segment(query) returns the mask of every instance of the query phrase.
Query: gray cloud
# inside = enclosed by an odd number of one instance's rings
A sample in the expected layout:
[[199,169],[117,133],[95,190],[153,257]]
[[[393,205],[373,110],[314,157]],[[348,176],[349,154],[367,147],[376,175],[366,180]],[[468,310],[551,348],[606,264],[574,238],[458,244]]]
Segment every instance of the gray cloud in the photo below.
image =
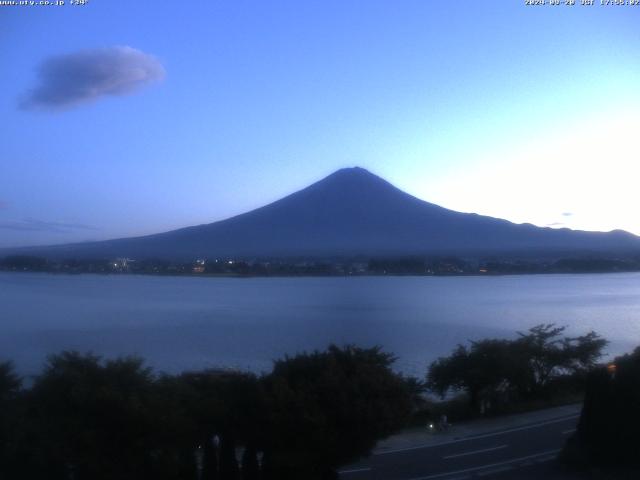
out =
[[103,96],[128,94],[154,81],[161,80],[165,75],[165,69],[156,58],[141,51],[127,46],[112,47],[80,51],[75,53],[51,57],[41,64],[38,72],[39,84],[22,99],[20,106],[24,109],[59,110],[94,101]]
[[76,231],[99,230],[97,227],[81,224],[67,223],[44,221],[32,218],[28,218],[20,221],[10,221],[0,222],[0,229],[19,231],[50,232],[57,233],[67,233]]
[[554,222],[552,223],[546,224],[547,227],[550,227],[563,226],[566,224],[562,222]]
[[571,216],[574,214],[571,212],[564,212],[563,211],[562,216],[567,217]]

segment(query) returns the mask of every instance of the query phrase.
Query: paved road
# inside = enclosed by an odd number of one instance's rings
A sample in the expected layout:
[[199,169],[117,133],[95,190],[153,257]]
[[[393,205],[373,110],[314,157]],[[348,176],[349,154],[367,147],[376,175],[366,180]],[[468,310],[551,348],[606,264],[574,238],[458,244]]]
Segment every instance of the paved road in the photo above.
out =
[[513,472],[513,478],[518,478],[516,469],[526,470],[553,460],[564,444],[567,438],[575,429],[579,415],[571,414],[534,423],[453,440],[447,440],[442,443],[419,445],[376,453],[359,463],[344,468],[340,473],[341,480],[459,480],[467,478],[491,478],[496,475],[502,478],[512,478],[506,472]]

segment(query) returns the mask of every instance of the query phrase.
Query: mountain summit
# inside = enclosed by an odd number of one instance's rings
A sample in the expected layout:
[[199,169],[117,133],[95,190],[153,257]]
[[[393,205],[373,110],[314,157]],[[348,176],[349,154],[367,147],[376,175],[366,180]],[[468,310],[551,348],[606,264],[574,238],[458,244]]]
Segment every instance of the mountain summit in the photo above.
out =
[[184,259],[226,257],[303,257],[453,254],[457,255],[480,254],[609,251],[640,249],[640,238],[625,232],[617,231],[605,233],[542,228],[479,215],[456,212],[421,200],[402,191],[383,179],[362,168],[356,167],[342,169],[303,189],[268,205],[222,221],[142,237],[29,249],[30,253],[53,257],[112,257]]

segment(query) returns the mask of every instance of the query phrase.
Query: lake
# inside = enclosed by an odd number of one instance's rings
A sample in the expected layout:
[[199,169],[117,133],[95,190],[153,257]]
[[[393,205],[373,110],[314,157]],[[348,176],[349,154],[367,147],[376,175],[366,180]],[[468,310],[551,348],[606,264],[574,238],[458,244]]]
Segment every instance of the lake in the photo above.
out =
[[0,273],[0,359],[12,359],[22,375],[38,372],[48,354],[67,349],[92,352],[109,357],[133,354],[142,355],[154,369],[170,372],[211,367],[228,367],[268,372],[274,359],[305,350],[322,349],[331,343],[366,346],[381,345],[399,357],[395,368],[406,373],[423,376],[430,361],[449,352],[458,343],[490,337],[513,338],[520,332],[545,321],[568,326],[567,333],[576,336],[592,329],[610,340],[609,355],[621,354],[640,344],[640,273],[565,275],[536,275],[481,277],[211,278],[116,275],[62,275],[27,273]]

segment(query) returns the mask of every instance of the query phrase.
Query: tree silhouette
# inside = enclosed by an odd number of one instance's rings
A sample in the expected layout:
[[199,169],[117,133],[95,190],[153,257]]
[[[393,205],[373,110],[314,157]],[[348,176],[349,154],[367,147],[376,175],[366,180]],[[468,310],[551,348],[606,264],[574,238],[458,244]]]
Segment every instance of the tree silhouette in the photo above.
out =
[[390,369],[395,357],[377,348],[363,349],[352,346],[342,348],[332,345],[325,351],[288,357],[275,363],[273,372],[265,378],[270,424],[268,442],[266,449],[271,478],[335,478],[335,468],[368,453],[378,440],[390,434],[402,425],[410,412],[412,403],[411,390],[404,379]]
[[543,324],[532,327],[527,333],[519,333],[519,338],[513,340],[487,339],[470,343],[470,346],[458,345],[448,357],[439,358],[430,365],[427,376],[427,385],[430,390],[442,396],[451,390],[463,390],[468,393],[471,406],[482,410],[487,401],[494,400],[508,402],[511,397],[531,398],[543,394],[553,379],[568,375],[583,375],[594,366],[607,342],[594,332],[578,337],[561,337],[566,327],[557,327],[553,324]]

